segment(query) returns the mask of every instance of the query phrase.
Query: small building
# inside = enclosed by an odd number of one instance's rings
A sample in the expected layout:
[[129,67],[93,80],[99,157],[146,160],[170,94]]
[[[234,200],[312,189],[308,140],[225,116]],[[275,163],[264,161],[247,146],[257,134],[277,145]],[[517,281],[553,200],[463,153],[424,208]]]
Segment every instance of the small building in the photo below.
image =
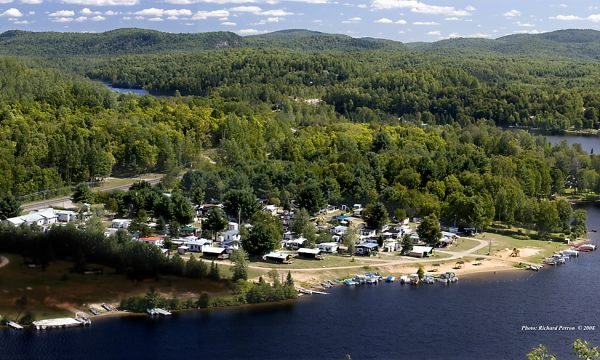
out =
[[349,227],[340,225],[332,228],[331,233],[332,235],[336,235],[341,236],[345,235],[348,230],[348,228]]
[[433,253],[433,247],[425,246],[413,246],[413,248],[408,255],[412,257],[418,257],[420,258],[427,257]]
[[360,230],[360,236],[363,238],[369,238],[376,237],[377,235],[377,230],[375,229],[364,228]]
[[111,228],[118,229],[125,229],[129,228],[130,224],[131,224],[131,220],[127,219],[113,219],[111,223]]
[[201,239],[197,240],[193,240],[185,241],[183,245],[187,247],[189,252],[203,252],[204,248],[212,245],[212,241],[211,241],[207,239]]
[[264,261],[283,264],[291,264],[292,255],[287,253],[279,252],[271,252],[262,257]]
[[150,236],[148,237],[142,237],[138,238],[138,241],[151,245],[153,245],[161,247],[163,246],[163,240],[161,237],[157,236]]
[[77,214],[73,211],[65,210],[56,210],[55,212],[57,216],[57,220],[64,223],[67,222],[71,222],[76,220],[76,218]]
[[339,245],[335,242],[328,242],[324,243],[321,243],[317,245],[318,249],[325,253],[337,253]]
[[366,243],[361,243],[355,246],[355,253],[356,255],[369,256],[377,252],[378,248],[378,247],[377,243],[368,243],[364,242]]
[[183,255],[186,254],[189,249],[187,246],[183,245],[182,245],[177,248],[177,250],[179,255]]
[[294,239],[286,240],[282,242],[283,246],[284,247],[289,249],[294,250],[304,247],[308,242],[307,238],[302,237],[301,237]]
[[228,255],[225,248],[221,247],[204,246],[202,249],[202,253],[204,258],[210,259],[214,259],[219,260],[228,258]]
[[301,248],[297,250],[297,253],[299,257],[310,259],[316,259],[320,260],[324,258],[321,255],[321,250],[317,249],[303,248]]

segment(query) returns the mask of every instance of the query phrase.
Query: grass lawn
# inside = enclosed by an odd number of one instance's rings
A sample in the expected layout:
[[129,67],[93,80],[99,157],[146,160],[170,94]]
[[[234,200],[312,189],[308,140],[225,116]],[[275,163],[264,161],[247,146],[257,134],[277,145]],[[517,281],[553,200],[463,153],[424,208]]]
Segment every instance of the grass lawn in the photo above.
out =
[[[495,252],[507,249],[520,248],[535,248],[540,250],[539,254],[526,259],[534,262],[539,261],[543,258],[552,254],[557,251],[567,248],[567,246],[558,242],[554,242],[539,240],[520,240],[508,236],[491,233],[482,233],[475,236],[478,238],[485,241],[489,241],[491,238],[491,253],[494,254]],[[488,246],[475,252],[475,254],[484,255],[488,255]]]
[[99,186],[92,188],[92,191],[103,191],[111,188],[118,187],[133,183],[141,179],[145,180],[149,180],[154,179],[162,175],[160,174],[149,173],[151,174],[146,174],[134,177],[114,178],[108,178]]
[[454,244],[444,249],[446,250],[454,252],[461,252],[466,251],[475,247],[480,244],[476,241],[471,239],[463,238],[459,238]]
[[[66,262],[58,261],[54,262],[44,271],[38,268],[31,269],[24,266],[22,257],[9,254],[10,264],[0,269],[0,315],[13,320],[23,310],[31,311],[38,319],[69,315],[73,315],[72,309],[87,310],[86,304],[102,302],[119,302],[122,297],[145,294],[153,286],[160,292],[168,296],[175,296],[183,298],[197,297],[199,293],[204,292],[221,295],[230,293],[228,287],[223,283],[204,280],[181,278],[169,276],[141,281],[135,281],[114,273],[111,269],[104,267],[105,275],[83,275],[70,272],[71,264]],[[17,300],[26,298],[26,306],[17,306]]]

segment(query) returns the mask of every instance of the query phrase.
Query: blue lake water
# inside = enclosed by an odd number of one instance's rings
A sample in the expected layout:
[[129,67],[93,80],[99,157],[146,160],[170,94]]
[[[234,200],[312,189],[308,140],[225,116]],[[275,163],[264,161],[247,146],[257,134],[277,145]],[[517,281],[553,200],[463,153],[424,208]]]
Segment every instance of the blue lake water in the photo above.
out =
[[593,150],[595,153],[600,151],[600,137],[596,136],[545,136],[548,141],[549,142],[554,145],[558,144],[563,141],[565,141],[570,145],[576,144],[580,144],[582,149],[589,154]]
[[[572,358],[571,345],[575,338],[582,338],[600,346],[600,310],[597,299],[600,288],[600,252],[583,254],[565,265],[538,272],[501,273],[462,279],[451,287],[439,284],[415,287],[403,286],[398,283],[356,287],[339,287],[331,290],[331,295],[314,296],[289,304],[182,313],[167,319],[151,319],[144,317],[105,319],[94,322],[90,327],[36,332],[32,330],[21,332],[10,330],[0,331],[0,359],[197,359],[343,359],[346,353],[356,359],[519,359],[541,342],[562,358]],[[595,331],[524,331],[521,327],[540,325],[575,327],[588,325],[597,326]],[[588,226],[592,229],[600,228],[600,209],[589,205]],[[599,239],[598,233],[588,233],[595,242]]]
[[118,93],[122,93],[138,95],[142,96],[144,95],[148,95],[149,93],[150,92],[144,89],[126,88],[114,87],[110,84],[104,83],[105,87],[106,86],[113,91],[117,92]]

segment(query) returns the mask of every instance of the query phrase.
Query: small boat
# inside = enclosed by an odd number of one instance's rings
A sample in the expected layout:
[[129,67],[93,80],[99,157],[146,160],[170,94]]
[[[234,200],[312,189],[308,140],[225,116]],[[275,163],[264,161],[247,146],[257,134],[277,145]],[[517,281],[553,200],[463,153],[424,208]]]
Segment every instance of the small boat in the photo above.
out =
[[344,282],[344,284],[350,286],[357,285],[358,283],[351,279],[346,279],[342,282]]
[[395,281],[395,277],[393,276],[390,276],[386,277],[385,281],[388,282],[393,282]]
[[422,281],[427,284],[433,284],[435,281],[434,277],[430,276],[425,276]]
[[164,309],[160,308],[155,308],[154,310],[156,314],[164,316],[168,316],[172,315],[172,313]]
[[148,315],[152,316],[156,315],[156,313],[155,309],[148,308],[147,310],[146,308],[146,313],[147,311]]
[[539,271],[541,267],[540,266],[532,265],[528,265],[526,268],[526,269],[534,271]]
[[569,249],[567,250],[562,250],[563,254],[566,254],[570,256],[578,257],[579,255],[579,251],[573,249]]
[[366,284],[378,284],[378,280],[379,281],[377,277],[373,276],[367,276],[366,280]]
[[557,264],[554,258],[545,258],[543,261],[544,264],[551,265],[555,265]]
[[409,276],[409,281],[411,285],[418,285],[420,281],[419,276],[418,274],[413,274]]
[[320,284],[322,285],[321,286],[324,288],[330,288],[331,286],[328,282],[324,282]]
[[17,323],[12,321],[8,321],[7,324],[9,327],[14,329],[21,330],[23,329],[23,326],[22,326]]
[[596,245],[592,244],[582,244],[584,245],[580,245],[577,249],[578,251],[582,251],[586,252],[595,251],[596,249]]
[[89,307],[89,311],[94,315],[96,316],[100,314],[99,313],[98,309],[97,309],[94,307]]
[[113,310],[112,306],[108,305],[110,304],[103,303],[102,305],[101,303],[101,307],[102,307],[107,311],[111,311]]
[[409,281],[409,279],[407,275],[402,275],[400,278],[400,283],[403,284],[408,283]]

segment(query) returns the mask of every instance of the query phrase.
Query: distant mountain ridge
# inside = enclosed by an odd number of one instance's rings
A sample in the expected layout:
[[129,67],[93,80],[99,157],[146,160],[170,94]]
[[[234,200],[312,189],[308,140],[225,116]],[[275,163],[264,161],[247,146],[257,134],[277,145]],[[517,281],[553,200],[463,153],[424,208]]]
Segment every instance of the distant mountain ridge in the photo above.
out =
[[600,61],[600,31],[580,29],[570,29],[538,34],[517,34],[505,36],[497,39],[471,38],[459,38],[443,40],[432,43],[410,43],[405,45],[410,49],[418,51],[432,52],[464,50],[486,52],[504,55],[521,56],[538,56],[563,58]]
[[547,58],[556,58],[600,61],[600,31],[572,29],[538,34],[516,34],[495,39],[473,38],[457,38],[428,43],[421,42],[404,44],[396,41],[371,38],[355,38],[345,35],[298,29],[283,30],[264,34],[243,37],[231,32],[184,33],[180,34],[168,33],[152,30],[129,28],[96,33],[35,32],[12,30],[0,34],[0,54],[31,56],[108,55],[141,54],[180,51],[199,51],[232,48],[278,48],[302,51],[349,51],[378,50],[401,51],[410,50],[423,53],[462,54],[482,53],[496,55],[521,56],[539,56]]

